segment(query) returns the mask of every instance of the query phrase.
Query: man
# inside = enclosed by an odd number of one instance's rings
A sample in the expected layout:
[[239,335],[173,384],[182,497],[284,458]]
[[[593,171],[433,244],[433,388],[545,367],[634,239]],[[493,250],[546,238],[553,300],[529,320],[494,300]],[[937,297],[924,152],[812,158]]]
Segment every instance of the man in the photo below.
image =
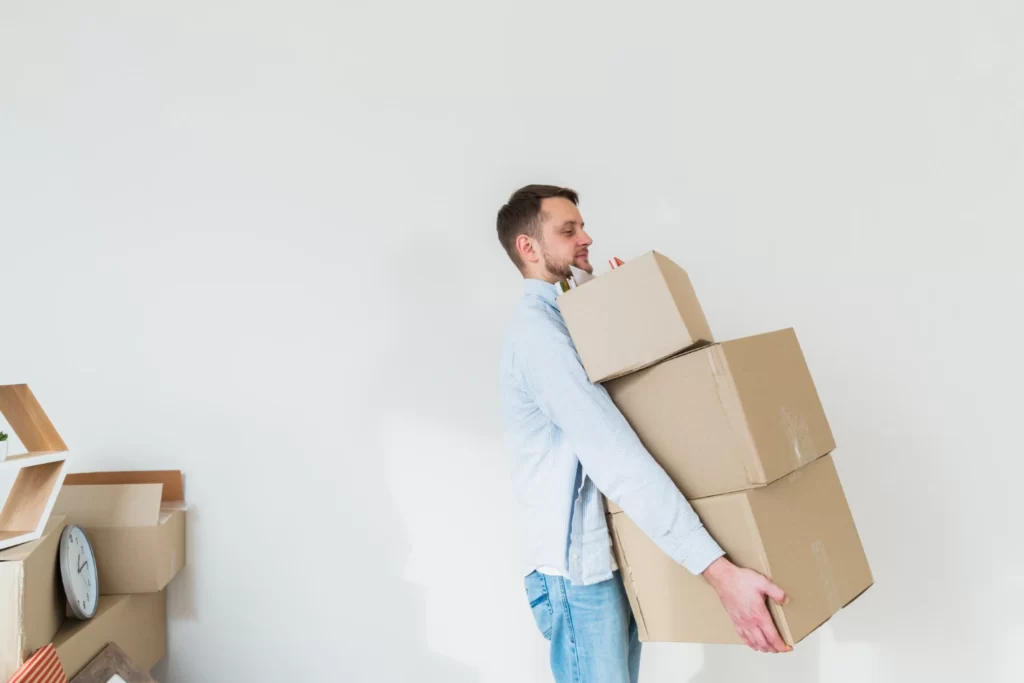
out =
[[585,230],[574,190],[532,184],[516,191],[497,214],[498,239],[524,278],[524,296],[508,328],[501,359],[501,380],[507,445],[511,451],[513,482],[525,519],[525,590],[537,624],[550,646],[550,664],[557,683],[633,683],[637,682],[641,649],[635,624],[614,560],[601,492],[619,505],[664,552],[694,574],[700,574],[713,586],[746,644],[761,652],[782,652],[791,649],[782,642],[766,608],[766,596],[784,604],[784,592],[761,574],[731,564],[670,478],[645,449],[604,388],[589,381],[556,304],[557,282],[571,276],[570,265],[592,274],[587,251],[592,242]]

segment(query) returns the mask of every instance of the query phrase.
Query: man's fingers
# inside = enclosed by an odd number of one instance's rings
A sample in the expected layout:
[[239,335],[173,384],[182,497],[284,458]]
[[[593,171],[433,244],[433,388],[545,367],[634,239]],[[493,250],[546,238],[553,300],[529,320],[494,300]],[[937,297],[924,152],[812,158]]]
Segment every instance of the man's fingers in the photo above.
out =
[[767,628],[762,627],[757,630],[759,630],[766,643],[766,652],[773,653],[781,652],[785,650],[785,645],[781,643],[781,640],[777,638],[777,633],[774,643],[770,632],[774,632],[774,628],[771,627]]
[[761,624],[760,629],[767,641],[775,652],[787,652],[789,649],[782,640],[770,616]]
[[760,627],[754,626],[747,630],[749,639],[753,643],[752,647],[759,652],[770,652],[770,647]]
[[788,602],[788,598],[783,590],[769,579],[765,578],[762,589],[764,593],[779,604],[785,604]]

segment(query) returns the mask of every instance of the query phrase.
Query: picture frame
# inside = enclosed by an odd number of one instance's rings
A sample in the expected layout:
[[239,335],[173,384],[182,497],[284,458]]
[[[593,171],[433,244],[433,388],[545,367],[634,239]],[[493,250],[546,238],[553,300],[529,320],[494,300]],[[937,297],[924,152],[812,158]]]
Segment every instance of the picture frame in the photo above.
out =
[[141,670],[115,643],[108,643],[106,647],[80,672],[72,679],[70,683],[156,683],[149,673]]

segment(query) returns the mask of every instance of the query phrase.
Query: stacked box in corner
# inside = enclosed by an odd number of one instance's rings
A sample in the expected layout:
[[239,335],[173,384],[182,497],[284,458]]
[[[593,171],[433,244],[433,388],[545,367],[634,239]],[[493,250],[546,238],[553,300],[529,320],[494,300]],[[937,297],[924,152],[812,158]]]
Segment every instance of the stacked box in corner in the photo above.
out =
[[166,618],[166,590],[152,593],[128,595],[109,595],[100,597],[96,614],[88,620],[67,619],[53,640],[59,658],[69,678],[73,678],[111,642],[116,643],[143,671],[148,671],[165,656],[167,641]]
[[58,565],[58,550],[61,533],[66,525],[62,516],[50,516],[41,538],[0,552],[0,681],[7,681],[34,652],[49,643],[64,622],[66,599],[60,584],[60,571]]

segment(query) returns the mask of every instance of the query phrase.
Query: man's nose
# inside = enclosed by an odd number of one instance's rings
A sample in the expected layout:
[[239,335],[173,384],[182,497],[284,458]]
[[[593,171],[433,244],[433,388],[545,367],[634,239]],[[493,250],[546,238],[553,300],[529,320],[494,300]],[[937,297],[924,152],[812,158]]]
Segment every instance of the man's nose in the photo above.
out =
[[580,235],[581,233],[582,240],[580,244],[585,247],[589,247],[593,242],[592,238],[588,234],[585,230],[581,230]]

